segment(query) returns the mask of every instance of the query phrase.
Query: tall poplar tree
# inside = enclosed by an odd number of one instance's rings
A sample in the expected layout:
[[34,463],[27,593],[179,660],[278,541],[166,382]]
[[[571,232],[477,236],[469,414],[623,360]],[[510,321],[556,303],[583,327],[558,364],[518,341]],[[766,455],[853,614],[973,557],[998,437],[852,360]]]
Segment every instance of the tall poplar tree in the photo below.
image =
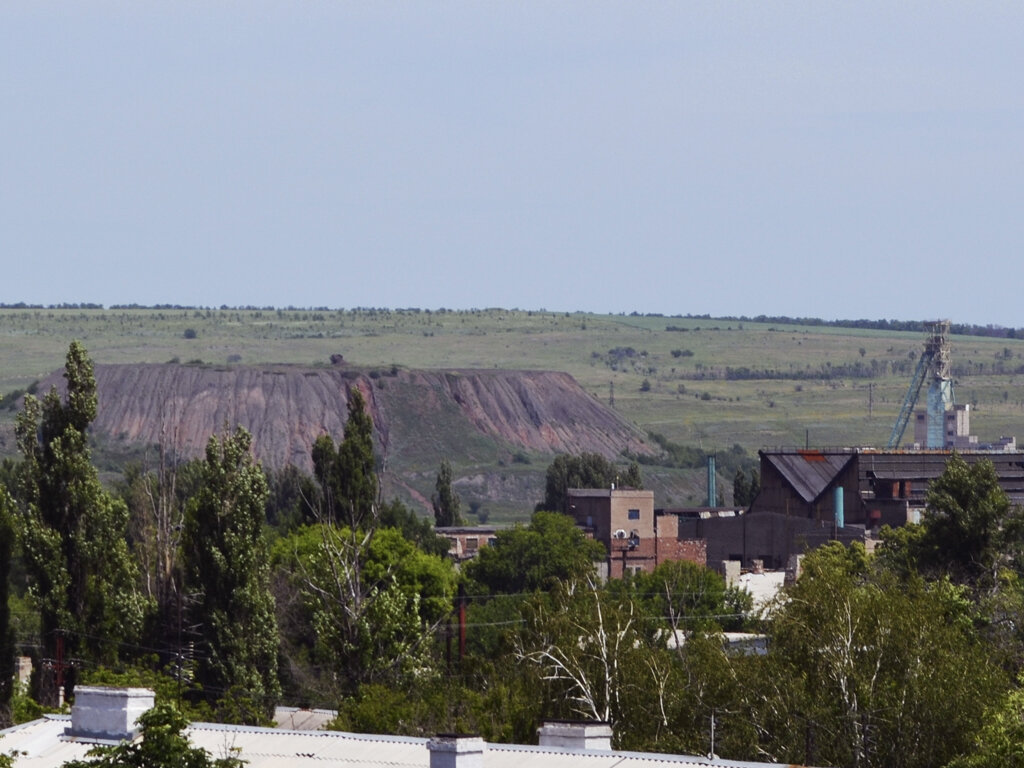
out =
[[312,451],[315,476],[321,485],[330,521],[347,526],[354,531],[375,526],[377,514],[378,486],[373,449],[373,423],[366,409],[366,402],[360,390],[353,388],[349,395],[343,441],[336,448],[330,435],[322,435],[315,441]]
[[[137,588],[137,569],[129,554],[126,537],[129,510],[102,487],[88,447],[87,428],[96,416],[98,401],[92,363],[82,344],[73,341],[67,354],[64,377],[67,381],[66,398],[62,401],[55,387],[40,401],[28,394],[16,425],[17,442],[23,456],[16,490],[20,509],[21,537],[30,594],[40,611],[43,651],[63,680],[65,694],[69,696],[75,684],[75,668],[59,662],[82,656],[108,664],[117,658],[121,643],[137,637],[144,619],[145,603]],[[38,693],[45,703],[54,703],[57,688],[45,685]]]
[[250,451],[252,436],[241,426],[232,435],[212,436],[208,442],[200,489],[187,505],[184,536],[187,588],[191,603],[190,620],[197,630],[195,672],[208,700],[217,703],[221,719],[251,723],[267,721],[280,694],[277,659],[279,641],[273,598],[269,589],[269,558],[263,532],[264,510],[269,488],[262,470],[255,462]]
[[436,526],[440,527],[461,525],[465,523],[460,513],[461,499],[452,487],[453,473],[450,463],[446,457],[442,461],[435,484],[435,493],[432,499],[432,503]]
[[0,484],[0,725],[7,727],[13,724],[10,710],[13,688],[16,649],[14,634],[11,626],[8,600],[9,596],[9,577],[15,529],[13,522],[14,503],[6,489]]

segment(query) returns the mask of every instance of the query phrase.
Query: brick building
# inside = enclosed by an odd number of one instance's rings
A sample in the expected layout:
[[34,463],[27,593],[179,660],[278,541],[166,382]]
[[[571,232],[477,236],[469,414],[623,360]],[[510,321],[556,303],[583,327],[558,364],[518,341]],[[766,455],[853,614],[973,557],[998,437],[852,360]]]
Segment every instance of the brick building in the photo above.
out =
[[458,562],[474,557],[479,549],[494,543],[495,538],[498,528],[494,526],[446,526],[434,528],[436,533],[447,538],[449,545],[449,556]]
[[612,489],[569,489],[567,496],[567,512],[587,534],[604,545],[608,555],[602,574],[610,578],[620,578],[625,573],[643,571],[650,572],[661,562],[684,559],[706,565],[705,547],[702,541],[680,538],[678,519],[674,516],[655,515],[653,490]]

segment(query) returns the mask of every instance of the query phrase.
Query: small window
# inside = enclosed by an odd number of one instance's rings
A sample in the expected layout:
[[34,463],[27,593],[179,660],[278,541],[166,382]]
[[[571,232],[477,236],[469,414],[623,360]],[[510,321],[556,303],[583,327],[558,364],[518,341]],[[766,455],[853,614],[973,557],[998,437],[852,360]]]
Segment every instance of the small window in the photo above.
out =
[[478,537],[467,537],[466,542],[466,547],[467,551],[475,551],[478,547]]
[[628,512],[628,520],[640,520],[640,509],[629,509]]
[[492,536],[493,537],[488,537],[487,542],[488,546],[492,546],[496,545],[497,541],[497,538]]

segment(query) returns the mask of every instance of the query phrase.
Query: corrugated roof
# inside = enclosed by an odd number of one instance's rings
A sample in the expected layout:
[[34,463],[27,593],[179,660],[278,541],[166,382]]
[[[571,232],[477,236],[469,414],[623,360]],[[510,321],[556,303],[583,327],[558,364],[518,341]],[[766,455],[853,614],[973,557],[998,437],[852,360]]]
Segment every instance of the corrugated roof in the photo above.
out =
[[762,454],[785,478],[805,502],[812,503],[823,493],[838,474],[856,457],[852,452],[826,452],[810,450],[785,453],[766,453]]
[[[202,723],[193,723],[186,731],[193,745],[205,749],[214,757],[236,756],[244,759],[249,768],[430,768],[430,755],[425,738],[360,734],[326,731],[297,731]],[[683,768],[770,768],[768,763],[709,759],[696,756],[598,750],[580,751],[540,746],[488,744],[483,759],[484,768]],[[13,762],[16,768],[58,768],[68,761],[82,759],[95,744],[66,738],[63,733],[70,724],[69,716],[48,716],[1,732],[0,751],[18,753]]]

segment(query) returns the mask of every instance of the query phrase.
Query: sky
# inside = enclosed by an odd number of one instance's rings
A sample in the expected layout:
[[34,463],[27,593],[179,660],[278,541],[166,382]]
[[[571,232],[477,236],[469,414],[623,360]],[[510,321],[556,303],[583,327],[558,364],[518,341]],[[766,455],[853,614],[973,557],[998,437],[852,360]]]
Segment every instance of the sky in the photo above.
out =
[[1017,2],[750,2],[622,1],[331,2],[283,1],[64,2],[4,0],[0,10],[0,302],[332,307],[508,308],[640,313],[922,319],[1024,327],[1024,4]]

